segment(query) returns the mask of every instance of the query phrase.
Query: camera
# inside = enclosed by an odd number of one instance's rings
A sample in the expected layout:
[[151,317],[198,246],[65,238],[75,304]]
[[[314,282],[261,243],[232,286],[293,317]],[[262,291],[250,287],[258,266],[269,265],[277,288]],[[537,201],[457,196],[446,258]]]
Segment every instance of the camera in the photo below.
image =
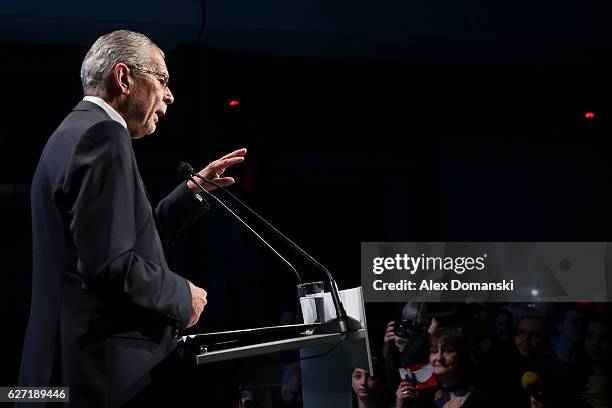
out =
[[402,320],[395,322],[394,328],[394,332],[396,336],[403,337],[416,336],[420,334],[422,330],[413,320]]

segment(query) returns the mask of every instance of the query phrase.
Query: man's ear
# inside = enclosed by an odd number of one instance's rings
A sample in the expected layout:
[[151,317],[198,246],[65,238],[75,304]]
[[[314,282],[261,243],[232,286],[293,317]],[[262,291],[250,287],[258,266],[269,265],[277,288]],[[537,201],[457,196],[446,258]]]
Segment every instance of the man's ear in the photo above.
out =
[[114,67],[113,74],[113,84],[119,92],[120,94],[129,95],[130,91],[130,86],[129,69],[124,63],[119,63]]

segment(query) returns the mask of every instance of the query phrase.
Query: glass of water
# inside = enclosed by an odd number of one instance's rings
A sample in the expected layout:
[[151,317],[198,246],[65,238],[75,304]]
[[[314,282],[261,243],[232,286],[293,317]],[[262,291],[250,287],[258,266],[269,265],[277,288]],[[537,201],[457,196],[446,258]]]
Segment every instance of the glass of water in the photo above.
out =
[[329,319],[326,315],[324,306],[325,288],[325,282],[321,281],[314,282],[310,282],[297,285],[298,297],[304,321],[305,324],[316,323],[322,323]]

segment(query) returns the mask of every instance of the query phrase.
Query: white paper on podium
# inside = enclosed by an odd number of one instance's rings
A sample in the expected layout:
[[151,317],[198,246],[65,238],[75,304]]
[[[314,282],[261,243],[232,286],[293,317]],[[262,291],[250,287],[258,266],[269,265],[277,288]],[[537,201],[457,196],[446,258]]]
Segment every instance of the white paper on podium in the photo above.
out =
[[[355,287],[357,288],[348,289],[340,291],[340,297],[348,316],[352,317],[360,322],[364,328],[366,328],[366,324],[364,305],[362,291],[362,287]],[[331,306],[333,309],[333,301]],[[331,295],[330,300],[331,302]],[[335,311],[334,316],[335,318]]]
[[[331,293],[327,292],[323,294],[323,310],[321,310],[320,300],[322,296],[300,297],[300,305],[304,319],[304,323],[309,324],[316,321],[318,316],[317,309],[318,305],[320,314],[322,311],[321,322],[328,321],[336,317],[336,313]],[[363,306],[363,299],[361,287],[339,291],[340,299],[347,313],[347,315],[356,319],[365,327],[365,312]]]

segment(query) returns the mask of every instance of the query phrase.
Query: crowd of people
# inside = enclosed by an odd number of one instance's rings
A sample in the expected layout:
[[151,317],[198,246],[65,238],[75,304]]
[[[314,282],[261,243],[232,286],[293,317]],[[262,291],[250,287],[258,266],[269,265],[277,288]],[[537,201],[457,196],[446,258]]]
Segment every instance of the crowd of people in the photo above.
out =
[[406,303],[402,310],[401,319],[389,320],[384,337],[381,358],[373,357],[373,375],[359,368],[353,369],[352,382],[354,394],[354,406],[361,408],[372,407],[434,407],[445,408],[494,406],[511,408],[530,407],[609,407],[608,369],[610,365],[609,334],[610,323],[607,304],[560,304],[542,303],[536,304],[468,303],[458,304]]
[[[372,373],[362,368],[352,368],[353,407],[358,408],[472,408],[485,407],[518,408],[542,408],[561,407],[594,408],[608,407],[610,402],[608,379],[610,363],[609,331],[610,327],[608,304],[590,303],[411,303],[404,304],[395,320],[387,320],[380,351],[372,349]],[[302,407],[299,360],[284,365],[282,387],[274,407]],[[369,331],[370,343],[376,345],[376,333]],[[255,401],[240,406],[260,406]]]

